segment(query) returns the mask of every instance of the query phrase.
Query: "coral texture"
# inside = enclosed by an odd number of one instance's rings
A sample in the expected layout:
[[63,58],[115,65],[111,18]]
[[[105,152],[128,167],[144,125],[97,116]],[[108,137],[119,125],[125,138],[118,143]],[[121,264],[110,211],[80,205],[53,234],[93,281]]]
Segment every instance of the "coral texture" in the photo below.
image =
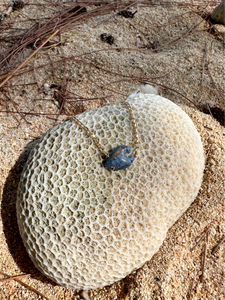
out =
[[[23,171],[18,189],[17,208],[18,224],[23,241],[29,255],[37,268],[48,277],[59,284],[69,288],[86,289],[102,287],[121,279],[134,270],[140,267],[156,253],[165,238],[167,231],[195,199],[202,181],[204,162],[203,149],[200,137],[191,120],[183,110],[169,100],[157,95],[143,93],[139,91],[127,98],[133,109],[140,141],[140,151],[132,165],[125,170],[113,171],[102,166],[103,161],[98,149],[86,132],[71,120],[65,122],[49,130],[32,150]],[[121,144],[128,145],[134,150],[131,122],[124,103],[92,110],[79,115],[78,119],[96,134],[107,151]]]

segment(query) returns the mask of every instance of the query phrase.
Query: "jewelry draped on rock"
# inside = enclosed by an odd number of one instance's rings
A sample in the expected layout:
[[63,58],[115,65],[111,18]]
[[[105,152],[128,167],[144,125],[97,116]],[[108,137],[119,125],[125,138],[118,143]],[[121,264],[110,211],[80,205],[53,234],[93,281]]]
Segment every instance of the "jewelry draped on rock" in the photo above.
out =
[[131,153],[131,149],[129,146],[125,145],[120,145],[112,149],[109,153],[105,151],[103,147],[100,143],[98,137],[92,133],[90,129],[88,128],[80,121],[75,117],[72,120],[79,126],[83,129],[85,130],[89,137],[91,137],[95,144],[98,148],[102,154],[102,155],[105,159],[104,164],[103,162],[104,167],[112,169],[114,171],[125,169],[129,167],[132,163],[137,155],[137,151],[139,147],[139,138],[138,136],[136,123],[134,118],[133,111],[131,106],[128,102],[124,102],[125,105],[129,113],[130,119],[132,123],[133,134],[134,144],[135,142],[135,147],[133,156],[127,157],[123,156],[126,154],[130,154]]

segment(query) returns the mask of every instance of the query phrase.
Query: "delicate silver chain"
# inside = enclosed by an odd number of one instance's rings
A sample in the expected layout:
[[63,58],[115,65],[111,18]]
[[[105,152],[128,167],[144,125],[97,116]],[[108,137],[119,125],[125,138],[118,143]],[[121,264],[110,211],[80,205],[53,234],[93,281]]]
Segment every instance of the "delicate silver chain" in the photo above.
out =
[[[133,154],[134,158],[137,156],[137,153],[140,145],[139,138],[137,130],[137,126],[134,118],[133,111],[131,105],[127,102],[123,102],[125,105],[129,113],[130,120],[132,124],[132,131],[133,139],[135,146]],[[79,126],[83,129],[85,130],[88,135],[93,141],[104,157],[108,158],[109,157],[109,153],[105,151],[102,145],[100,144],[99,139],[93,132],[80,121],[75,117],[73,117],[72,120]]]

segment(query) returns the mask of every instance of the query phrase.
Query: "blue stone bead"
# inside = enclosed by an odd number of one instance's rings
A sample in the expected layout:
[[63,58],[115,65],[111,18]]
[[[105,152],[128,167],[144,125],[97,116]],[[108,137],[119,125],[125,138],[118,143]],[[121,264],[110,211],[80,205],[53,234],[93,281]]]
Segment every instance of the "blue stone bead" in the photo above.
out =
[[134,161],[134,157],[133,156],[129,157],[125,157],[124,154],[127,153],[131,153],[131,150],[129,146],[125,145],[120,145],[110,151],[109,156],[104,163],[104,166],[108,168],[110,168],[114,170],[119,170],[128,168],[132,163]]

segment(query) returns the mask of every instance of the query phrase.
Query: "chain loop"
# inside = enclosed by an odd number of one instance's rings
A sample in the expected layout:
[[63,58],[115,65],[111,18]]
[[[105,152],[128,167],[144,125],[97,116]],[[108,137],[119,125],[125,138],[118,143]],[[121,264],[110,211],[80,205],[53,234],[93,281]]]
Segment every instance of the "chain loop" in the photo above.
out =
[[[131,105],[127,102],[123,102],[123,103],[126,107],[128,111],[131,123],[132,123],[132,131],[133,139],[135,146],[133,153],[134,159],[137,155],[138,151],[140,145],[139,138],[137,130],[137,126],[135,121],[133,111]],[[93,141],[99,150],[105,158],[108,158],[109,157],[109,153],[105,151],[102,145],[100,144],[99,139],[94,133],[79,120],[75,117],[73,117],[72,120],[81,128],[85,130],[88,135]]]

